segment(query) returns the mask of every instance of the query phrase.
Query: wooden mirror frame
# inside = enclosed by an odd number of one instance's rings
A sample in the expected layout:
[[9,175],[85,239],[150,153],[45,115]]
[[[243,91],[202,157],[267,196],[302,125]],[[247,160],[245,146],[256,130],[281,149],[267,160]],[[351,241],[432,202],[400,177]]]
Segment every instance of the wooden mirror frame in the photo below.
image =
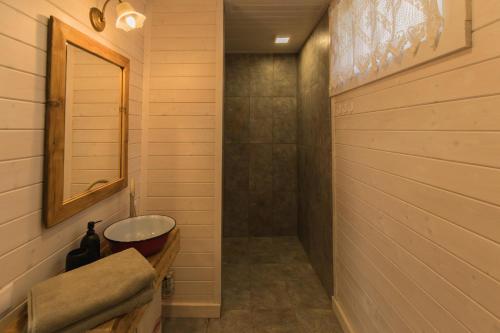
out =
[[[44,185],[43,202],[43,215],[45,226],[51,227],[106,198],[126,188],[128,180],[128,112],[130,63],[129,59],[102,45],[81,32],[71,27],[54,17],[50,17],[48,39],[46,124],[45,131]],[[73,45],[97,56],[122,68],[122,88],[120,112],[121,116],[121,143],[120,178],[97,188],[86,191],[66,201],[64,199],[64,166],[66,81],[67,47],[68,43]]]

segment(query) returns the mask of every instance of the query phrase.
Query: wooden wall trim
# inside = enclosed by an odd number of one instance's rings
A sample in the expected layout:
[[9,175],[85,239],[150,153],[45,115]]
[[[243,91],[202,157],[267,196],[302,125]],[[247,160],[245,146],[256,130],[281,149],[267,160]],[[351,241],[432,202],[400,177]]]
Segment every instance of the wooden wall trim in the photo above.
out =
[[345,333],[357,333],[353,328],[350,322],[350,321],[346,315],[345,312],[339,303],[336,299],[334,295],[332,298],[332,308],[338,319],[344,332]]

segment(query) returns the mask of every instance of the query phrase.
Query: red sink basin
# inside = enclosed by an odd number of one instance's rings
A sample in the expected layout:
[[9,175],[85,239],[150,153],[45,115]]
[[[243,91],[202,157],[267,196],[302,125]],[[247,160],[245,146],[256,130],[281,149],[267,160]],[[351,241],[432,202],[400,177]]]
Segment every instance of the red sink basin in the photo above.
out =
[[119,252],[132,247],[137,250],[146,257],[161,251],[168,238],[169,232],[175,228],[176,224],[175,220],[170,217],[158,215],[149,215],[130,218],[114,223],[105,229],[104,234],[105,239],[109,241],[113,253]]

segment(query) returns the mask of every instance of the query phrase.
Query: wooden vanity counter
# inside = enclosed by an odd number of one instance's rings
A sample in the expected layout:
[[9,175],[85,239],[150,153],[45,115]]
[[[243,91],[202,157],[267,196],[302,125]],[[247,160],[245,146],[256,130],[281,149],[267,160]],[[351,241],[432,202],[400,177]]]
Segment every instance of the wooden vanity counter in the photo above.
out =
[[[180,232],[177,227],[170,232],[167,242],[161,252],[152,256],[147,258],[157,272],[157,277],[155,281],[155,289],[161,287],[162,282],[166,275],[180,249]],[[113,319],[87,332],[90,333],[130,333],[135,332],[137,324],[139,323],[148,305],[147,304],[125,315]],[[27,315],[26,304],[23,304],[19,309],[0,321],[0,331],[7,333],[20,333],[27,332]],[[105,246],[102,254],[109,255],[109,249]]]

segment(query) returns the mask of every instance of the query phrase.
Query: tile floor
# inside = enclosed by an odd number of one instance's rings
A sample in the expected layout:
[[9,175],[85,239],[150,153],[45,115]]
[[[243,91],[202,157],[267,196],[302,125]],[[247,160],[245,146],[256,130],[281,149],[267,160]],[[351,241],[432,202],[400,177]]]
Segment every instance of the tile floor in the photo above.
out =
[[330,300],[312,268],[297,237],[263,237],[261,238],[223,238],[223,288],[222,292],[223,302],[221,319],[199,319],[183,318],[167,319],[163,325],[163,332],[174,333],[301,333],[343,333],[331,307]]

